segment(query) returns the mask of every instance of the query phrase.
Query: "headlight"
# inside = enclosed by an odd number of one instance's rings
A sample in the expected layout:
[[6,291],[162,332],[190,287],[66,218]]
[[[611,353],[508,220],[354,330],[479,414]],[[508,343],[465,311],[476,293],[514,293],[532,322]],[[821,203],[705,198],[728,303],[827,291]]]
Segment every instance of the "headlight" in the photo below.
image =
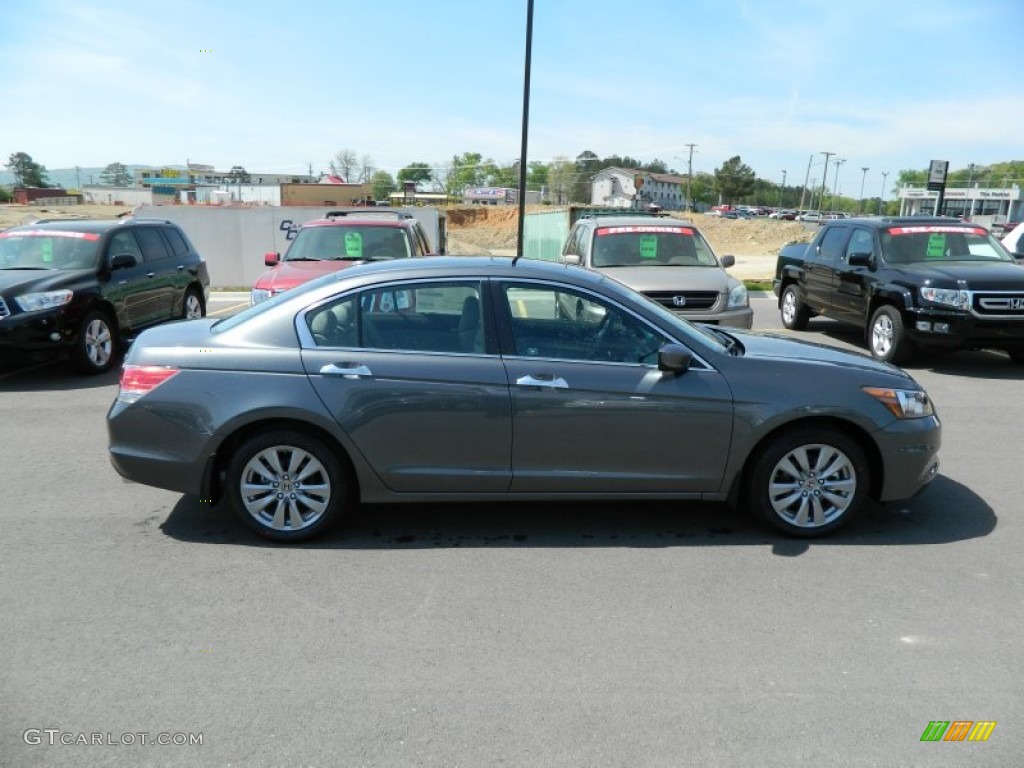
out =
[[931,401],[926,392],[922,390],[908,390],[868,387],[863,387],[862,390],[880,402],[898,418],[903,419],[927,417],[934,414],[934,409]]
[[742,283],[740,283],[730,290],[728,300],[727,307],[731,309],[745,307],[749,305],[747,287]]
[[942,289],[931,287],[922,287],[920,290],[921,297],[928,302],[964,309],[969,308],[969,299],[968,292],[964,290],[952,289]]
[[253,288],[251,292],[250,300],[253,305],[257,304],[269,298],[273,295],[271,290]]
[[70,302],[73,296],[73,291],[69,290],[52,291],[23,294],[15,297],[15,301],[23,312],[28,312],[49,309],[61,306]]

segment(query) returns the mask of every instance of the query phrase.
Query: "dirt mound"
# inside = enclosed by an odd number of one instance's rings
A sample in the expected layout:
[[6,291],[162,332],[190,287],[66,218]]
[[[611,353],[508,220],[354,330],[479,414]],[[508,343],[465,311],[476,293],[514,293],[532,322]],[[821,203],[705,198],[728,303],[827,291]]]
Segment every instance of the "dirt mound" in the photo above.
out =
[[[674,218],[689,219],[702,232],[718,255],[730,254],[738,256],[775,256],[784,244],[794,241],[809,242],[815,233],[800,223],[767,219],[728,219],[700,214],[671,214]],[[476,252],[493,249],[515,249],[518,229],[518,206],[473,206],[447,209],[448,226],[459,246]],[[550,209],[546,206],[527,206],[528,211]]]
[[131,211],[131,207],[112,205],[97,205],[89,204],[65,206],[40,206],[13,204],[0,205],[0,230],[42,219],[106,219],[117,218],[119,214]]

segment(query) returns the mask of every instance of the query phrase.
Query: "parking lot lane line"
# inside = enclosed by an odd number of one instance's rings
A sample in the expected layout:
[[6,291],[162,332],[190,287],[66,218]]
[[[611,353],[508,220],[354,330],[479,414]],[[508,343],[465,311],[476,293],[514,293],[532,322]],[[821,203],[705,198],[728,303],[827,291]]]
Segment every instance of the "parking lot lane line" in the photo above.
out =
[[207,313],[207,316],[215,316],[230,312],[232,312],[249,306],[249,302],[234,304],[228,307]]
[[4,373],[0,373],[0,380],[2,380],[46,367],[55,365],[61,361],[49,360],[31,366]]

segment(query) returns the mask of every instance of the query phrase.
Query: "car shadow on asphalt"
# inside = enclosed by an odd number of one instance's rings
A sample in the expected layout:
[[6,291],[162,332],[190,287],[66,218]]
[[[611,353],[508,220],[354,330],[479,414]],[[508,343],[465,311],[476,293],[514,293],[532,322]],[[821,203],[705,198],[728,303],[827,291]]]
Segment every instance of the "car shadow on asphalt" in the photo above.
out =
[[949,543],[989,535],[998,521],[990,505],[966,487],[941,474],[921,495],[903,504],[869,505],[866,514],[833,536],[814,540],[791,539],[768,531],[744,512],[719,504],[691,502],[524,502],[392,505],[364,505],[353,511],[342,525],[313,541],[287,545],[270,543],[247,531],[224,502],[212,507],[191,496],[182,496],[160,528],[165,535],[184,542],[225,545],[347,550],[506,547],[582,548],[601,547],[646,548],[709,546],[771,546],[774,554],[786,557],[799,556],[813,547],[850,545],[867,546],[908,546]]
[[116,366],[104,373],[96,375],[83,375],[74,370],[69,361],[60,359],[37,363],[0,363],[0,392],[35,392],[85,390],[114,385],[118,383],[120,375],[120,367]]
[[[1013,364],[1005,353],[994,350],[973,350],[950,352],[917,350],[908,362],[899,365],[909,372],[925,370],[945,375],[996,380],[1024,380],[1024,366]],[[844,348],[868,354],[864,341],[863,330],[851,325],[823,318],[815,318],[808,323],[807,332],[800,334],[801,340],[812,341],[819,332],[828,338],[827,343],[837,342]]]

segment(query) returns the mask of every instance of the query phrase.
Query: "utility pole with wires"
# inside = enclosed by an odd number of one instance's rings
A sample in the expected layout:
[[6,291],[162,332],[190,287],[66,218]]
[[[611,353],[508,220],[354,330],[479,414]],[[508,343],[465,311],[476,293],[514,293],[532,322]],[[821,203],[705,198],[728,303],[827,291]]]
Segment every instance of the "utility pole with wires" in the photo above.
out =
[[836,152],[823,152],[825,151],[819,153],[825,155],[825,159],[820,197],[819,202],[819,208],[823,209],[825,197],[827,173],[829,161],[830,157],[834,156]]
[[[805,177],[805,181],[801,192],[801,196],[798,210],[800,214],[805,210],[804,207],[805,195],[809,190],[808,185],[810,177],[811,168],[813,163],[814,155],[811,153],[809,160]],[[811,194],[811,201],[813,204],[813,191]]]
[[695,211],[692,201],[691,194],[692,170],[692,161],[694,149],[697,145],[693,143],[689,143],[685,145],[689,148],[688,168],[686,192],[686,206],[689,211]]

